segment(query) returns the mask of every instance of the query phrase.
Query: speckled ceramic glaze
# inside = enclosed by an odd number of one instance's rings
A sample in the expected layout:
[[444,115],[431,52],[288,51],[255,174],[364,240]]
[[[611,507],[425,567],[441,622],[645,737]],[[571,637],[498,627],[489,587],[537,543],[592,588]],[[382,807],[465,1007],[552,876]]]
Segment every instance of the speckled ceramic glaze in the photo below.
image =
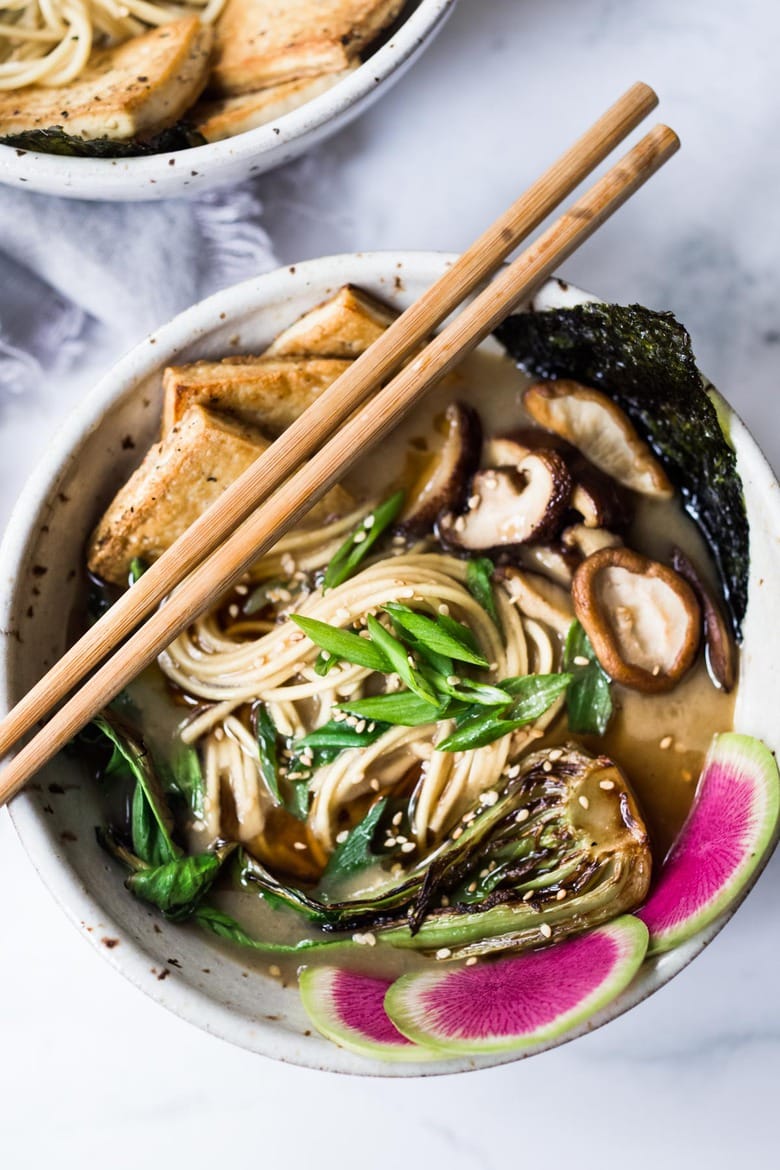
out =
[[0,181],[39,192],[86,200],[153,200],[199,192],[239,182],[290,161],[347,124],[399,79],[432,39],[454,7],[456,0],[408,0],[403,20],[358,69],[323,94],[273,122],[221,141],[183,151],[126,159],[85,159],[18,150],[0,144]]
[[[330,257],[276,271],[227,290],[184,313],[132,351],[99,384],[70,419],[19,500],[1,551],[0,634],[2,641],[0,708],[7,709],[66,648],[67,616],[83,588],[83,546],[94,521],[158,431],[160,411],[160,373],[165,364],[263,349],[279,330],[349,281],[401,307],[419,295],[453,258],[434,253],[383,254]],[[12,819],[34,866],[80,931],[108,961],[155,1000],[204,1029],[256,1052],[302,1065],[344,1072],[392,1076],[464,1071],[513,1059],[513,1054],[424,1065],[383,1064],[352,1055],[313,1033],[295,989],[257,975],[247,976],[240,952],[229,956],[214,949],[197,929],[166,923],[125,892],[122,873],[96,844],[94,828],[103,818],[95,789],[77,759],[62,755],[45,769],[34,786],[11,804]],[[777,748],[776,696],[780,688],[780,671],[773,639],[765,636],[773,600],[770,583],[780,575],[780,508],[777,483],[754,441],[724,402],[724,417],[738,456],[751,522],[751,572],[736,726]],[[645,964],[631,986],[605,1010],[565,1038],[591,1030],[639,1003],[687,965],[723,927],[728,913],[686,944]],[[539,307],[574,303],[584,295],[551,280],[534,300]]]

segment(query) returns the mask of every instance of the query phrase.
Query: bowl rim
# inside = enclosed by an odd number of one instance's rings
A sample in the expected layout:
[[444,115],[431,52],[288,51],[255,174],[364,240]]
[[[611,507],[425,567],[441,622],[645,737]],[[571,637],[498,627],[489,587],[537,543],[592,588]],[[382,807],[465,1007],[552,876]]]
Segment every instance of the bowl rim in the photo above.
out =
[[[480,1057],[456,1057],[443,1062],[393,1065],[355,1056],[334,1045],[332,1060],[308,1059],[289,1040],[258,1024],[250,1040],[246,1016],[184,981],[169,980],[149,986],[149,953],[116,923],[105,920],[103,908],[80,880],[51,835],[46,818],[31,795],[23,792],[9,806],[9,816],[28,858],[57,903],[103,958],[149,997],[205,1031],[251,1051],[286,1062],[327,1071],[374,1076],[425,1076],[451,1074],[509,1063],[554,1048],[593,1031],[635,1007],[687,967],[724,927],[753,887],[772,854],[777,837],[738,897],[714,922],[685,943],[653,960],[646,973],[592,1018],[562,1037],[530,1049]],[[72,411],[45,450],[18,497],[0,547],[0,630],[7,628],[12,615],[18,569],[35,534],[35,520],[69,468],[80,442],[103,424],[114,402],[147,376],[213,331],[215,320],[224,325],[234,316],[284,302],[285,294],[311,285],[314,291],[326,285],[335,289],[345,279],[344,268],[364,270],[364,279],[377,281],[384,270],[391,281],[400,268],[412,280],[429,283],[457,258],[455,254],[430,251],[382,251],[328,256],[276,269],[227,288],[184,311],[141,342],[115,363]],[[731,407],[721,400],[732,441],[749,471],[766,491],[775,530],[780,532],[780,488],[759,447]],[[7,712],[11,697],[10,657],[2,647],[0,651],[0,712]],[[554,278],[544,284],[531,302],[560,294],[557,285],[567,288],[566,296],[591,295]],[[114,950],[100,946],[100,931],[105,927],[119,936],[125,945]]]
[[[211,173],[224,164],[247,164],[324,130],[331,121],[335,129],[381,85],[414,59],[451,13],[458,0],[419,0],[417,7],[403,20],[393,35],[354,70],[328,90],[274,121],[221,140],[180,151],[118,159],[77,158],[21,149],[0,143],[0,183],[31,183],[34,190],[44,182],[46,191],[57,186],[61,193],[74,198],[105,198],[108,188],[119,194],[124,188],[136,187],[145,189],[165,179],[180,185],[172,174],[177,160],[186,159],[187,169],[208,178],[205,168]],[[246,172],[249,176],[264,169],[259,161]],[[160,198],[169,193],[170,183],[161,184]],[[100,196],[90,192],[93,184],[101,184]]]

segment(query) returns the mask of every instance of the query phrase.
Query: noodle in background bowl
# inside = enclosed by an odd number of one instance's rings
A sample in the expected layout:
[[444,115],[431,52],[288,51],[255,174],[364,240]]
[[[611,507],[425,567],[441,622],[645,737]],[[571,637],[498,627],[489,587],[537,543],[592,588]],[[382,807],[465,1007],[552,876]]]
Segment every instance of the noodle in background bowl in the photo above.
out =
[[[158,431],[160,411],[160,375],[165,364],[262,349],[285,325],[350,281],[403,308],[418,296],[453,259],[437,253],[380,253],[326,258],[275,271],[222,292],[182,314],[136,348],[109,372],[71,417],[19,499],[2,546],[3,575],[0,584],[0,629],[2,633],[0,708],[7,710],[66,648],[67,629],[63,618],[83,597],[83,545],[97,517]],[[36,785],[12,802],[12,820],[37,871],[79,930],[112,965],[156,1001],[207,1031],[258,1053],[304,1066],[365,1075],[409,1076],[462,1071],[503,1063],[537,1051],[478,1058],[461,1057],[433,1064],[386,1064],[352,1055],[313,1032],[295,989],[259,975],[246,979],[242,953],[220,951],[199,930],[168,923],[126,893],[119,870],[97,844],[94,831],[103,814],[96,789],[77,758],[61,755],[39,775]],[[773,614],[772,583],[780,574],[780,505],[775,477],[743,424],[723,402],[723,418],[737,452],[751,523],[751,564],[748,607],[735,726],[777,748],[775,697],[780,687],[780,670],[773,637],[766,637]],[[722,928],[735,908],[683,945],[645,964],[632,985],[603,1011],[565,1038],[588,1032],[639,1003],[687,965]],[[534,299],[537,308],[575,303],[586,295],[551,280]]]
[[224,140],[177,152],[121,159],[75,158],[0,146],[0,181],[42,193],[89,200],[140,201],[183,196],[237,183],[293,160],[349,123],[400,78],[423,51],[451,13],[457,0],[408,0],[402,19],[390,36],[380,40],[380,48],[368,54],[362,65],[327,91],[275,121]]

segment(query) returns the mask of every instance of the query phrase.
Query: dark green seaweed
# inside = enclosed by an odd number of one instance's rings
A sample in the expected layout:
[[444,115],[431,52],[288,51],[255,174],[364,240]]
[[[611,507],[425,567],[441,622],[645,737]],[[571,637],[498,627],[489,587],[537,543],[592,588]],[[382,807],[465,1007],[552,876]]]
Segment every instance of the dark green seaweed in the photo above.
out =
[[70,134],[61,126],[26,131],[16,134],[0,137],[0,143],[22,151],[39,152],[64,156],[115,159],[166,153],[206,145],[206,139],[189,123],[182,121],[147,140],[130,139],[124,142],[108,138],[84,139]]
[[495,335],[522,369],[544,379],[571,378],[605,392],[619,404],[656,453],[682,497],[685,508],[704,533],[718,569],[734,632],[739,640],[746,610],[749,561],[749,524],[735,454],[722,431],[714,405],[696,365],[688,333],[670,312],[656,312],[641,306],[591,303],[568,308],[510,315],[498,328]]

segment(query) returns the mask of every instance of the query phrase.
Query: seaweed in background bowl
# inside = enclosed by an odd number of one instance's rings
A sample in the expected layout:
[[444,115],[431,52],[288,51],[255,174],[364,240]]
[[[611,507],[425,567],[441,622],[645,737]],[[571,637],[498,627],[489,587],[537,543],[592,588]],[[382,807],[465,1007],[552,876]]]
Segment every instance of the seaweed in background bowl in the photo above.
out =
[[109,138],[84,139],[69,134],[60,126],[37,130],[32,130],[0,138],[0,144],[9,146],[21,151],[43,152],[62,156],[96,158],[124,158],[166,153],[204,145],[206,141],[202,134],[187,122],[181,121],[146,141],[132,139],[124,142]]
[[505,319],[494,334],[521,368],[543,379],[571,378],[607,393],[627,414],[661,460],[670,478],[680,492],[686,509],[702,531],[710,547],[721,578],[724,595],[735,634],[739,639],[746,610],[749,561],[749,524],[735,454],[721,428],[716,408],[695,362],[689,334],[670,312],[657,312],[639,305],[587,303],[573,307],[515,314]]

